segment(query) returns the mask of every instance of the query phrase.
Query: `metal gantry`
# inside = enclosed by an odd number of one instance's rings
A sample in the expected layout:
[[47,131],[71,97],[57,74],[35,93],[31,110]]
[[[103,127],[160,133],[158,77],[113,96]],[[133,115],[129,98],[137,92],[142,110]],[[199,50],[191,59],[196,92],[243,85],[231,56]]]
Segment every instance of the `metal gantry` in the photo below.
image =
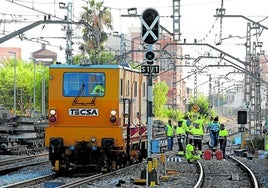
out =
[[176,82],[177,78],[177,69],[176,62],[174,59],[173,70],[173,83],[172,81],[173,88],[172,93],[173,91],[173,107],[175,111],[175,107],[177,104],[177,99],[178,101],[177,95],[178,95],[176,90],[177,84]]
[[260,25],[259,24],[251,23],[247,23],[246,48],[246,59],[245,66],[246,70],[250,72],[252,74],[245,74],[244,98],[244,102],[250,103],[250,107],[251,106],[248,110],[248,114],[249,120],[248,122],[249,126],[249,133],[252,134],[262,134],[262,126],[261,105],[261,85],[260,68],[259,55],[260,55],[257,51],[257,47],[262,47],[262,43],[256,42],[252,42],[251,39],[251,30],[254,30],[258,32],[255,34],[259,34],[260,29]]
[[[220,15],[216,15],[216,17],[242,18],[248,21],[247,26],[246,41],[245,45],[246,49],[246,59],[244,65],[246,70],[245,74],[244,95],[244,103],[250,103],[250,108],[247,109],[248,113],[249,134],[262,134],[262,126],[261,105],[261,84],[262,78],[261,80],[260,74],[259,55],[256,49],[257,47],[261,47],[259,42],[253,42],[252,46],[251,36],[259,37],[264,29],[268,31],[268,27],[264,26],[260,22],[256,22],[244,16],[240,15],[228,15],[222,14]],[[255,33],[251,33],[251,30],[255,31]]]
[[[246,51],[246,55],[245,68],[248,72],[252,72],[251,63],[251,24],[249,23],[248,24],[247,22],[246,44],[245,42]],[[245,74],[244,93],[244,102],[252,102],[252,95],[251,93],[252,89],[252,76],[249,74]],[[248,109],[248,113],[249,121],[248,120],[249,126],[249,132],[251,132],[252,125],[252,121],[253,117],[251,113],[251,109]]]
[[180,34],[181,36],[180,29],[180,16],[181,18],[180,13],[180,0],[173,0],[173,40],[175,41],[179,41],[180,39]]
[[[73,42],[72,39],[73,33],[72,24],[67,23],[69,24],[67,24],[66,35],[66,63],[68,64],[72,64],[73,62],[73,55],[72,57],[73,50],[72,46]],[[72,10],[73,6],[72,2],[68,2],[68,3],[67,7],[63,7],[67,9],[67,21],[72,22],[73,20],[73,15]]]
[[212,78],[210,73],[209,75],[209,104],[213,105],[211,104],[213,104],[212,91]]
[[198,103],[197,102],[197,69],[195,69],[194,72],[194,104]]
[[261,104],[261,87],[260,66],[260,62],[259,57],[260,53],[257,52],[257,48],[261,48],[262,47],[262,43],[258,42],[253,42],[253,46],[252,61],[254,69],[254,85],[255,89],[254,90],[255,92],[254,97],[255,103],[254,110],[255,116],[254,114],[255,120],[254,122],[255,126],[255,134],[261,134],[262,130],[262,123]]

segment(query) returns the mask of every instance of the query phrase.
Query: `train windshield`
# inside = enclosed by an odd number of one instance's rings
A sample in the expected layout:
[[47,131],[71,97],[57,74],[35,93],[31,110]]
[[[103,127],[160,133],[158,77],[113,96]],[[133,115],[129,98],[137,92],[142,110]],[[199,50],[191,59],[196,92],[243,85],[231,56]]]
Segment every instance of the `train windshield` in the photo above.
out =
[[84,97],[104,96],[105,92],[105,75],[104,73],[100,73],[74,72],[65,72],[63,78],[63,95],[67,97],[78,97],[76,96],[82,97]]

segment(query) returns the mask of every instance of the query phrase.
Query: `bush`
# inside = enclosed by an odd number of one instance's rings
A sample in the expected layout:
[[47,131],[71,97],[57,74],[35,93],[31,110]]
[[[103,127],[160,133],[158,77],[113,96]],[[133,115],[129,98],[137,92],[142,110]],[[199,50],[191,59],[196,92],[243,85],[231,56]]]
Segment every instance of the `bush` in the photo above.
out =
[[245,144],[245,148],[247,148],[249,153],[254,153],[258,150],[264,150],[264,138],[262,137],[255,137],[251,140],[247,140]]

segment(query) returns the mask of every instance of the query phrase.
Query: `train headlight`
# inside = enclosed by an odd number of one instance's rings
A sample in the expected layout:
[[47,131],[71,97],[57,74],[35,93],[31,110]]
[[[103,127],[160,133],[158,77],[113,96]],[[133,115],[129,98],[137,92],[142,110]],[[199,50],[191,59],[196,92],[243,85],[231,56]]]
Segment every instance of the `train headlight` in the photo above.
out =
[[91,137],[90,140],[92,143],[96,142],[96,138],[95,137]]
[[50,110],[50,114],[53,115],[57,114],[56,113],[56,111],[57,110],[54,109]]
[[116,111],[117,110],[111,110],[110,114],[113,116],[115,116],[117,114]]
[[49,120],[51,123],[55,123],[57,119],[56,118],[55,116],[50,116]]
[[111,123],[115,123],[117,121],[116,114],[117,114],[116,110],[111,110],[110,113],[110,121]]
[[116,116],[111,116],[110,118],[110,122],[113,123],[117,122],[116,121]]
[[57,113],[55,109],[51,109],[49,112],[49,122],[52,123],[56,123],[57,119]]

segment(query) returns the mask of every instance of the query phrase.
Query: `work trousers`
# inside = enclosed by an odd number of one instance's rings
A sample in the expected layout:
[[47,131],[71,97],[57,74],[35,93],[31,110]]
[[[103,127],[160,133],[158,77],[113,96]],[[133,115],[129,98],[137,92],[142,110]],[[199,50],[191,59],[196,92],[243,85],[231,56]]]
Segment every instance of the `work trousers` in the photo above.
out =
[[168,151],[172,151],[173,149],[173,137],[169,137],[168,135],[167,140],[167,147]]
[[202,139],[194,139],[194,146],[196,149],[197,147],[199,151],[202,151]]
[[184,151],[185,137],[185,135],[179,135],[177,136],[178,146],[178,151]]
[[212,131],[211,129],[210,134],[210,136],[211,140],[210,138],[211,147],[217,147],[218,143],[219,131]]
[[225,158],[225,149],[227,144],[227,140],[225,139],[219,139],[220,146],[220,150],[221,148],[223,155],[224,160]]

